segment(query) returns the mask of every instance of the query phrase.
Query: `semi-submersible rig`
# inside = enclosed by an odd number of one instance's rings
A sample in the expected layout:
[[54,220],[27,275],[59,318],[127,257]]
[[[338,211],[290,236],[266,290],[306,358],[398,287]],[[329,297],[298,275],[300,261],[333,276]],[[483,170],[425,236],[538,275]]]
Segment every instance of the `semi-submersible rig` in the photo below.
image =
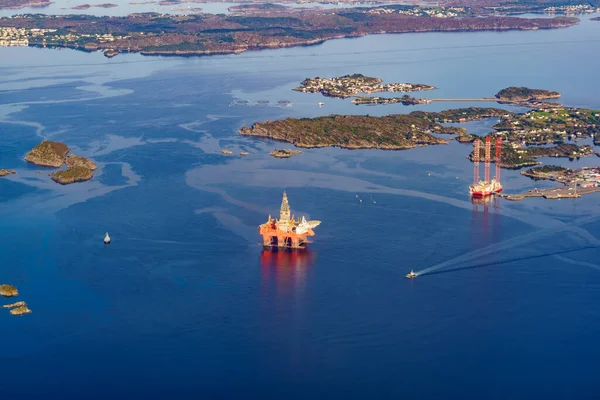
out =
[[286,193],[284,192],[281,206],[279,219],[273,219],[270,214],[267,222],[259,226],[259,232],[263,238],[263,247],[270,248],[303,249],[309,242],[308,237],[315,236],[313,229],[322,222],[317,220],[307,221],[304,216],[300,220],[295,220],[291,212]]

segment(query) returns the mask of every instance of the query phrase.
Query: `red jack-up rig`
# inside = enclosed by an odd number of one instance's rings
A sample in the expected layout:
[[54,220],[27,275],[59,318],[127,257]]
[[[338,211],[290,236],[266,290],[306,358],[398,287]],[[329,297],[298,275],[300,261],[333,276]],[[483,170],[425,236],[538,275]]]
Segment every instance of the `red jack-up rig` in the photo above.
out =
[[502,192],[503,187],[500,183],[500,169],[499,165],[501,157],[502,141],[501,137],[496,137],[496,156],[495,160],[496,166],[495,177],[490,180],[490,166],[491,140],[490,136],[487,136],[485,146],[485,159],[484,180],[479,180],[479,172],[480,152],[481,142],[478,138],[474,142],[474,153],[473,157],[474,165],[474,183],[469,188],[470,195],[473,197],[485,197]]

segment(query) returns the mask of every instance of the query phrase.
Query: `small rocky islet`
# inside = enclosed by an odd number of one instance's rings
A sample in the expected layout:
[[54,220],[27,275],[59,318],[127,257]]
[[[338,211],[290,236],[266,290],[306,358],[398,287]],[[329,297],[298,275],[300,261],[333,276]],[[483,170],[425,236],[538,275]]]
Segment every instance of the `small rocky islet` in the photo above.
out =
[[18,296],[19,293],[17,288],[15,286],[7,284],[1,284],[0,287],[0,296],[7,297],[13,297]]
[[[29,314],[32,312],[27,306],[26,302],[22,301],[19,301],[14,303],[3,305],[2,308],[10,309],[10,314],[12,315],[19,316]],[[15,286],[7,284],[0,284],[0,295],[4,297],[13,297],[18,296],[19,293],[17,288]]]
[[35,147],[26,155],[25,160],[33,164],[42,166],[59,168],[64,164],[67,166],[68,170],[63,170],[50,174],[51,179],[58,183],[65,185],[77,182],[87,181],[93,177],[93,171],[97,169],[96,164],[91,160],[77,155],[69,154],[70,149],[66,144],[58,142],[44,141]]
[[0,177],[8,176],[14,174],[16,174],[16,171],[14,170],[0,169]]
[[276,149],[272,151],[271,150],[270,154],[272,157],[279,158],[289,158],[295,155],[299,155],[303,153],[302,151],[293,149]]

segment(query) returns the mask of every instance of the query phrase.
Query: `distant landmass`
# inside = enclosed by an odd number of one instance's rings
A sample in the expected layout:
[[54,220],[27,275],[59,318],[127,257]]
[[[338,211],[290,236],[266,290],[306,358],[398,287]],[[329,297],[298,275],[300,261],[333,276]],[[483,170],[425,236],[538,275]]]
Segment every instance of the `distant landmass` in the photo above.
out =
[[28,7],[45,7],[53,3],[49,0],[0,0],[0,9],[18,9]]
[[104,3],[102,4],[98,4],[92,5],[88,4],[84,4],[73,7],[72,8],[72,9],[81,10],[85,10],[93,7],[100,8],[111,8],[119,6],[117,4],[109,3]]
[[25,45],[49,47],[67,47],[86,51],[111,50],[113,55],[123,52],[139,52],[145,55],[204,55],[241,53],[246,51],[316,44],[332,39],[364,36],[370,34],[421,32],[529,30],[562,28],[577,24],[580,20],[570,17],[540,18],[527,18],[496,16],[477,16],[455,17],[456,13],[447,10],[439,17],[414,15],[414,8],[408,13],[400,9],[393,9],[391,13],[386,13],[377,8],[361,8],[359,9],[313,10],[298,12],[281,12],[276,15],[259,15],[249,16],[197,14],[183,16],[152,13],[134,14],[124,17],[77,15],[51,16],[41,15],[25,15],[18,18],[0,18],[0,28],[21,28],[17,30],[5,30],[8,41]]

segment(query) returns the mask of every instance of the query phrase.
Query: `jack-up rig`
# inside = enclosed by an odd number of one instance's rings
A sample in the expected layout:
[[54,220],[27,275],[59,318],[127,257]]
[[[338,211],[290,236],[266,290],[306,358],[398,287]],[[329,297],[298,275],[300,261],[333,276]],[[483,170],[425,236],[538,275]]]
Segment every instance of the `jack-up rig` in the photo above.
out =
[[474,183],[469,188],[470,195],[473,197],[484,197],[493,195],[502,192],[503,188],[500,182],[500,164],[502,144],[502,137],[496,137],[496,144],[495,148],[496,152],[495,165],[496,172],[495,177],[490,180],[490,166],[491,140],[490,136],[487,136],[485,146],[485,159],[484,180],[479,180],[479,169],[481,140],[477,139],[474,142],[474,152],[473,156],[474,166]]
[[280,212],[280,219],[274,219],[269,215],[267,222],[259,226],[259,232],[263,238],[263,247],[268,248],[301,249],[306,248],[307,243],[311,243],[307,238],[315,235],[313,229],[322,222],[316,220],[308,221],[303,216],[300,220],[295,220],[291,212],[286,193],[284,191]]

